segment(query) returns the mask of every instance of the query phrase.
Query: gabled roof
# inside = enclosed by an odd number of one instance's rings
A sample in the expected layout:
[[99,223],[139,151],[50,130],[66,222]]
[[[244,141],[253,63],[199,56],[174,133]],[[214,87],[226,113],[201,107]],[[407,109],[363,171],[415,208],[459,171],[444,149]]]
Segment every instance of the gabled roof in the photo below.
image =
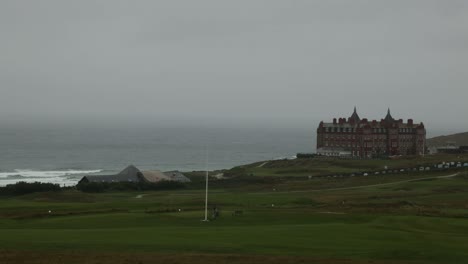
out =
[[171,180],[181,182],[191,182],[191,180],[180,172],[178,171],[168,171],[170,172],[165,172],[165,173]]
[[162,180],[172,180],[166,174],[158,170],[153,170],[155,171],[144,171],[142,172],[143,178],[145,181],[154,183],[158,182]]
[[154,182],[152,183],[158,182],[164,180],[168,181],[187,182],[191,182],[191,180],[181,173],[182,172],[176,171],[162,172],[158,170],[154,170],[152,171],[144,171],[142,172],[143,180],[147,181],[148,182]]
[[102,175],[88,176],[84,176],[82,180],[80,182],[86,178],[89,182],[137,182],[141,181],[141,172],[135,167],[136,166],[130,165],[116,175]]
[[148,171],[141,171],[133,165],[130,165],[116,175],[100,175],[84,176],[78,183],[85,182],[140,182],[144,181],[146,182],[155,183],[164,180],[169,181],[186,182],[190,182],[192,181],[180,172],[176,171],[162,172],[158,170]]
[[132,177],[137,176],[140,171],[140,170],[133,165],[130,165],[123,170],[116,175],[118,175],[122,177]]

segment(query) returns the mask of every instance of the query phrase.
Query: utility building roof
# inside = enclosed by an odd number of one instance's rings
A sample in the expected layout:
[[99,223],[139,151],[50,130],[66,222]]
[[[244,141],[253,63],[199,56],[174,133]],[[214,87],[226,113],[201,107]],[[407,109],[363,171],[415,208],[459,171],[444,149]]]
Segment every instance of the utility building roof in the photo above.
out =
[[130,165],[123,170],[117,174],[113,175],[88,175],[83,177],[78,183],[87,182],[108,182],[106,183],[115,182],[147,182],[154,183],[165,180],[167,181],[190,182],[190,179],[178,171],[162,172],[158,170],[146,171],[141,171],[133,165]]
[[158,182],[164,180],[168,180],[169,182],[170,178],[167,175],[162,172],[158,170],[153,170],[155,171],[143,171],[142,173],[143,179],[147,182],[154,182],[152,183]]

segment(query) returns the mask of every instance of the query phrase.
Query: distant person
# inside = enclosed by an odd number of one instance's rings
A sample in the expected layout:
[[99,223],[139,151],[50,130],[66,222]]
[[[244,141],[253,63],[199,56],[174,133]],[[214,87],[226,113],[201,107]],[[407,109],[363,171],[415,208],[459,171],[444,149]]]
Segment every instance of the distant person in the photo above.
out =
[[214,206],[213,208],[212,217],[213,219],[217,219],[219,215],[219,210],[217,206]]

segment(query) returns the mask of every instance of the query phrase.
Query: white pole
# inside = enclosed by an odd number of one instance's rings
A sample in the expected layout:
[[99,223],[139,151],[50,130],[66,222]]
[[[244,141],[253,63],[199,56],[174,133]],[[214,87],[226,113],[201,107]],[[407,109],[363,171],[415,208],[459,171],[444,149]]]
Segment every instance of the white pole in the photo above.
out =
[[208,158],[207,149],[205,154],[206,156],[205,166],[206,176],[206,180],[205,197],[205,219],[202,221],[208,221],[208,175],[209,177],[208,170],[208,165],[207,167]]
[[208,193],[208,171],[206,171],[206,184],[205,201],[205,217],[204,221],[208,221]]

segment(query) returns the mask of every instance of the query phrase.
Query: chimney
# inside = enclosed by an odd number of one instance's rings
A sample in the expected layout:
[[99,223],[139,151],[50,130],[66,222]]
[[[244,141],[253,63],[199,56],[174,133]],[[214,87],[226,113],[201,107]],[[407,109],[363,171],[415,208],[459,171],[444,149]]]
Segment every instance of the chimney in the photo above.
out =
[[412,126],[413,124],[413,119],[408,119],[408,125]]
[[337,119],[335,117],[333,120],[333,124],[337,124]]

